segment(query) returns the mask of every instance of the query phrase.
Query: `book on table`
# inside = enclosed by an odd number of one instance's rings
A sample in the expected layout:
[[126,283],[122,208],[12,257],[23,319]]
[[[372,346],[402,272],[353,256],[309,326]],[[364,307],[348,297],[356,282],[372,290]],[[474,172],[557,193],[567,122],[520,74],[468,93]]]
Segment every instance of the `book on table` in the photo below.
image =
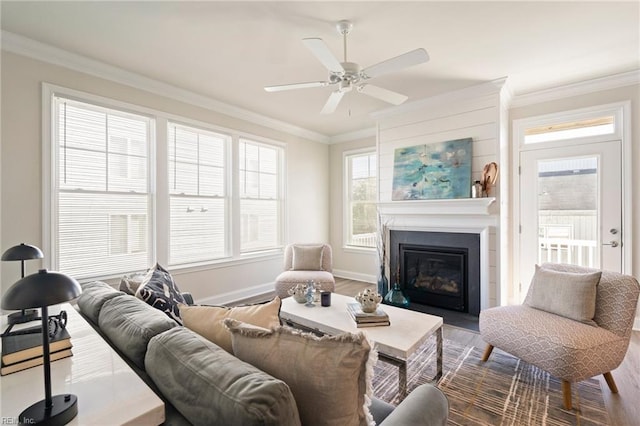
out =
[[361,306],[357,303],[347,303],[347,310],[356,323],[357,327],[386,326],[391,324],[389,317],[379,306],[375,312],[369,313],[362,311]]
[[[1,362],[2,366],[6,366],[20,362],[43,356],[42,337],[42,328],[39,324],[38,326],[27,328],[2,336],[2,355]],[[58,328],[53,337],[50,337],[50,354],[65,349],[69,349],[72,347],[71,338],[66,328]]]
[[[37,366],[42,365],[43,363],[43,356],[41,355],[36,357],[11,364],[8,365],[2,364],[0,368],[0,375],[2,376],[20,371]],[[69,357],[73,355],[71,348],[67,348],[54,352],[50,353],[50,362]]]

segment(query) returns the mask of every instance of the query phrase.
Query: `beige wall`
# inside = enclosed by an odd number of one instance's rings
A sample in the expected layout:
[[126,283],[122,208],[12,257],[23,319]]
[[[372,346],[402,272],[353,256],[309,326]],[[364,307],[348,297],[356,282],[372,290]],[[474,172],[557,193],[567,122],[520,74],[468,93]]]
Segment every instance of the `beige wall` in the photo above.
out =
[[[631,101],[631,142],[632,172],[631,223],[626,226],[632,226],[632,252],[631,273],[640,280],[640,121],[639,117],[640,99],[640,85],[635,85],[609,90],[596,92],[586,95],[578,96],[510,109],[510,120],[514,120],[541,115],[600,105],[618,102]],[[636,328],[640,329],[640,308],[636,316]]]
[[[288,241],[314,241],[325,242],[329,240],[329,177],[329,149],[327,145],[307,140],[206,109],[64,68],[2,51],[1,160],[1,212],[0,249],[5,249],[22,241],[42,247],[42,199],[41,115],[42,107],[41,83],[45,82],[89,93],[268,138],[286,143],[287,161],[287,205]],[[255,290],[267,288],[281,270],[282,260],[280,255],[269,259],[232,266],[220,266],[176,273],[175,277],[182,290],[193,292],[196,299],[225,300],[240,297]],[[19,276],[19,264],[9,263],[2,267],[2,289],[3,293]],[[29,261],[26,272],[31,273],[41,266],[40,261]]]
[[376,148],[376,138],[372,136],[368,138],[330,145],[330,170],[329,174],[330,184],[330,241],[333,250],[334,274],[341,277],[371,282],[376,282],[376,255],[374,250],[350,249],[344,247],[344,223],[343,219],[344,199],[344,153],[350,151],[366,148]]

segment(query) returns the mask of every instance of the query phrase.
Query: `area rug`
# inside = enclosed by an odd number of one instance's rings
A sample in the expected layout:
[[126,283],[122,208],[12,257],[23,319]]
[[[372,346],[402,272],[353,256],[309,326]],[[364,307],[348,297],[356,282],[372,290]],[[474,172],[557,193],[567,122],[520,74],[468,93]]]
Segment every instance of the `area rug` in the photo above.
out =
[[[484,348],[466,347],[445,338],[443,346],[443,376],[438,386],[446,395],[450,404],[449,425],[607,425],[609,422],[598,379],[591,379],[572,385],[573,409],[569,411],[562,407],[561,381],[541,370],[495,348],[487,363],[480,362]],[[435,374],[435,339],[431,337],[410,359],[408,365],[408,389],[410,390],[423,383],[429,383]],[[400,402],[398,395],[398,368],[378,360],[373,381],[373,390],[376,397],[396,405]]]

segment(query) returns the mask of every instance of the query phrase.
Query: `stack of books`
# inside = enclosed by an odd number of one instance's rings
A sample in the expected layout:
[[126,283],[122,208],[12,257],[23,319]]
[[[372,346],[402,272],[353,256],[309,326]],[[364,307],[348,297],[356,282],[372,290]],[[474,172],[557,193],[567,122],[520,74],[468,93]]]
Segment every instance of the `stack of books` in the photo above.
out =
[[390,326],[389,316],[379,307],[372,313],[366,313],[362,311],[361,306],[357,303],[347,303],[347,310],[356,323],[357,328],[358,327]]
[[[43,364],[43,353],[41,325],[25,328],[2,335],[2,345],[0,371],[0,375],[6,375]],[[58,328],[55,335],[50,338],[50,358],[52,362],[56,360],[72,356],[72,346],[70,336],[66,329],[62,328]]]

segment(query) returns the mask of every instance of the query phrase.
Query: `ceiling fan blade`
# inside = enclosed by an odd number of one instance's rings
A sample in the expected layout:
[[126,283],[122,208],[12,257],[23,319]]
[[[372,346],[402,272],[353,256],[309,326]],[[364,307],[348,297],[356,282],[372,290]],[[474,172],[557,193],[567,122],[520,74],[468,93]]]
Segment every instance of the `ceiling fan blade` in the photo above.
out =
[[325,42],[319,38],[306,38],[302,40],[304,44],[329,71],[335,73],[340,73],[344,72],[344,69],[338,60],[329,49]]
[[384,101],[390,103],[394,105],[399,105],[406,101],[408,97],[402,94],[379,87],[368,84],[364,84],[357,87],[358,91],[367,95]]
[[329,114],[333,113],[336,109],[338,105],[344,94],[345,93],[337,90],[332,92],[321,112],[321,114]]
[[264,88],[265,91],[270,92],[275,92],[289,90],[306,88],[325,87],[331,83],[324,81],[316,81],[314,82],[309,82],[289,84],[282,85],[266,86]]
[[427,62],[429,60],[429,56],[425,49],[420,48],[414,50],[376,64],[367,68],[362,71],[364,78],[372,78],[381,75],[401,70],[405,68]]

